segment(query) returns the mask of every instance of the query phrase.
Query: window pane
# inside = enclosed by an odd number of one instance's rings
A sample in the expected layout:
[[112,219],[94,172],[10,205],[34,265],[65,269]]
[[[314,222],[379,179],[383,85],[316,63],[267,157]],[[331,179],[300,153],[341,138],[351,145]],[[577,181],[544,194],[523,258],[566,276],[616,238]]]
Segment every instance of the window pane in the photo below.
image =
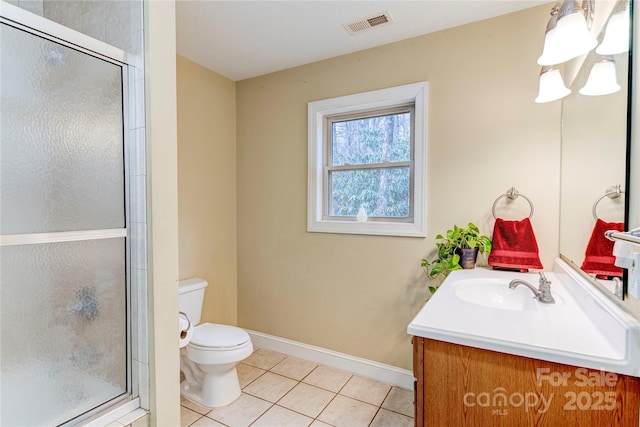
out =
[[3,24],[0,37],[2,41],[0,121],[0,190],[2,197],[0,225],[3,234],[12,234],[119,228],[124,227],[124,199],[122,73],[121,67]]
[[410,217],[409,207],[410,203],[410,171],[409,167],[394,168],[364,169],[344,171],[330,171],[329,177],[330,195],[330,204],[329,215],[334,216],[355,216],[362,205],[369,216],[376,217]]
[[332,122],[332,165],[357,164],[369,164],[399,161],[409,161],[411,154],[411,116],[410,111],[396,114],[342,121]]

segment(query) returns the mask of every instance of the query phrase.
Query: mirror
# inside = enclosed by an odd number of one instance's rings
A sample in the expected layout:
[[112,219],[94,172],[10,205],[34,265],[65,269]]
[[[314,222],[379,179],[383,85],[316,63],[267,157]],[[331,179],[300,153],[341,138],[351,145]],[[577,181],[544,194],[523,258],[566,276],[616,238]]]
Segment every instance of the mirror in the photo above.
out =
[[[587,55],[570,87],[573,92],[562,101],[562,118],[560,244],[560,253],[563,259],[591,278],[595,285],[623,298],[626,291],[622,269],[613,265],[612,243],[602,237],[603,230],[614,229],[624,230],[625,216],[627,148],[629,51],[606,57],[615,63],[617,82],[620,88],[617,92],[599,96],[581,95],[580,90],[584,87],[595,64],[605,58],[594,50]],[[613,8],[609,17],[624,9],[627,2],[620,1]],[[597,39],[602,43],[606,24]]]

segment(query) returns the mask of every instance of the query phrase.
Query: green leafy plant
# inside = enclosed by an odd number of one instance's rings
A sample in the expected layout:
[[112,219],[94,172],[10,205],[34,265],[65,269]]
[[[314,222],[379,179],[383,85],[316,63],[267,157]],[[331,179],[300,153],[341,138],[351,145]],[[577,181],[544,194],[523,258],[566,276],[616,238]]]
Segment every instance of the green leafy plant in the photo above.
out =
[[478,248],[480,253],[491,252],[492,244],[488,236],[481,235],[477,226],[470,222],[466,228],[462,228],[455,225],[453,229],[447,231],[445,236],[438,234],[436,237],[436,246],[444,244],[448,247],[446,248],[453,247],[454,249],[471,249]]
[[[441,275],[447,276],[451,271],[458,270],[462,268],[459,264],[460,255],[454,253],[450,256],[442,257],[439,256],[431,261],[427,259],[421,259],[421,265],[429,278],[434,279]],[[437,287],[430,284],[428,288],[431,294],[435,293]]]
[[[429,279],[434,279],[441,275],[445,277],[452,271],[462,269],[460,262],[460,255],[457,253],[459,249],[473,249],[477,248],[479,253],[490,252],[492,247],[491,241],[487,236],[481,235],[477,226],[470,222],[465,229],[454,224],[453,229],[447,230],[444,236],[441,234],[436,235],[436,256],[433,260],[421,259],[421,265]],[[437,287],[433,286],[429,286],[429,290],[432,294],[436,291]]]

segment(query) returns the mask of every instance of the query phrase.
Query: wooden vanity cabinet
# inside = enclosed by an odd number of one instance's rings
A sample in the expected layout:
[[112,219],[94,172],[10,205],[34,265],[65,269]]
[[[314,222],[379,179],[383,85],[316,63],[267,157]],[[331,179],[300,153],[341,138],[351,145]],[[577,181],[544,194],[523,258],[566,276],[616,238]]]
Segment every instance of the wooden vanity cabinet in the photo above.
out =
[[453,426],[457,427],[522,426],[639,427],[640,378],[566,365],[470,347],[414,336],[413,341],[413,368],[416,379],[415,403],[415,426]]

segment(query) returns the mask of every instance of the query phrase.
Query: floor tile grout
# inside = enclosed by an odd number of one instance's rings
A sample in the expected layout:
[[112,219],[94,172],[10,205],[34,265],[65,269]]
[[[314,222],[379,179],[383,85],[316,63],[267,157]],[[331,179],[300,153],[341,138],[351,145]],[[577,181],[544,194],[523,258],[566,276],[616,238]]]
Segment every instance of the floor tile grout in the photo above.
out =
[[[290,411],[301,416],[311,419],[311,424],[317,421],[329,425],[329,423],[319,418],[335,400],[338,396],[375,407],[375,412],[367,425],[371,426],[381,412],[382,409],[409,419],[414,418],[396,410],[382,407],[392,392],[394,388],[400,389],[399,387],[372,380],[389,388],[384,396],[378,405],[373,404],[352,396],[341,394],[352,379],[358,376],[357,375],[346,371],[342,371],[349,375],[337,391],[330,390],[318,385],[304,382],[310,375],[320,367],[324,367],[341,371],[340,369],[330,367],[326,365],[322,365],[291,356],[285,355],[286,356],[267,369],[247,363],[243,364],[262,371],[258,376],[246,384],[241,389],[241,393],[264,402],[269,406],[257,416],[257,418],[250,422],[249,426],[253,425],[276,406],[283,410]],[[315,417],[309,416],[297,410],[280,405],[279,403],[300,384],[315,388],[332,394],[331,398],[320,410]],[[245,391],[245,389],[265,375],[268,372],[296,383],[274,402],[269,401],[256,395]],[[288,376],[283,373],[273,372],[272,370],[289,358],[296,359],[316,364],[312,369],[299,379]],[[214,411],[210,410],[205,414],[181,404],[182,407],[200,416],[197,419],[188,425],[191,426],[197,423],[204,418],[210,419],[222,425],[228,425],[208,415]],[[253,390],[254,393],[261,394],[257,391]],[[275,352],[270,352],[274,354],[280,354]],[[261,349],[256,349],[255,353]]]
[[[250,426],[257,422],[260,417],[270,410],[273,406],[277,406],[283,409],[288,410],[309,418],[312,418],[312,422],[317,420],[329,425],[326,421],[319,420],[319,417],[322,413],[338,395],[347,398],[376,407],[377,409],[373,417],[369,423],[371,425],[380,411],[383,409],[408,418],[413,418],[392,409],[384,408],[382,406],[384,402],[391,392],[393,387],[392,385],[379,406],[358,399],[328,390],[309,384],[304,384],[327,391],[335,395],[332,398],[321,410],[316,417],[311,417],[294,409],[284,407],[277,404],[286,394],[279,399],[274,403],[268,401],[257,396],[252,395],[243,391],[241,392],[270,404],[270,406],[255,420],[248,426]],[[190,426],[196,423],[201,419],[206,417],[226,426],[229,426],[221,422],[210,417],[207,417],[208,414],[202,414],[183,405],[180,405],[193,412],[201,416],[189,425]],[[298,384],[302,383],[298,380]],[[345,387],[343,386],[340,391]],[[350,379],[354,376],[353,374]]]
[[[334,392],[334,395],[330,401],[326,404],[315,418],[290,408],[285,407],[277,404],[279,401],[274,403],[267,401],[256,396],[250,395],[272,405],[268,408],[254,421],[249,425],[252,425],[265,413],[274,406],[277,406],[283,409],[291,411],[316,421],[317,420],[329,425],[326,421],[322,421],[318,418],[322,413],[339,394]],[[382,408],[382,405],[378,406],[356,399],[341,394],[340,396],[351,399],[376,407],[376,411],[369,425],[371,425],[380,411],[383,409],[408,418],[413,418],[402,413],[395,411],[392,409]],[[220,421],[207,416],[207,414],[202,414],[183,405],[182,406],[201,416],[197,419],[188,425],[193,425],[203,418],[211,419],[226,426],[228,426]]]

